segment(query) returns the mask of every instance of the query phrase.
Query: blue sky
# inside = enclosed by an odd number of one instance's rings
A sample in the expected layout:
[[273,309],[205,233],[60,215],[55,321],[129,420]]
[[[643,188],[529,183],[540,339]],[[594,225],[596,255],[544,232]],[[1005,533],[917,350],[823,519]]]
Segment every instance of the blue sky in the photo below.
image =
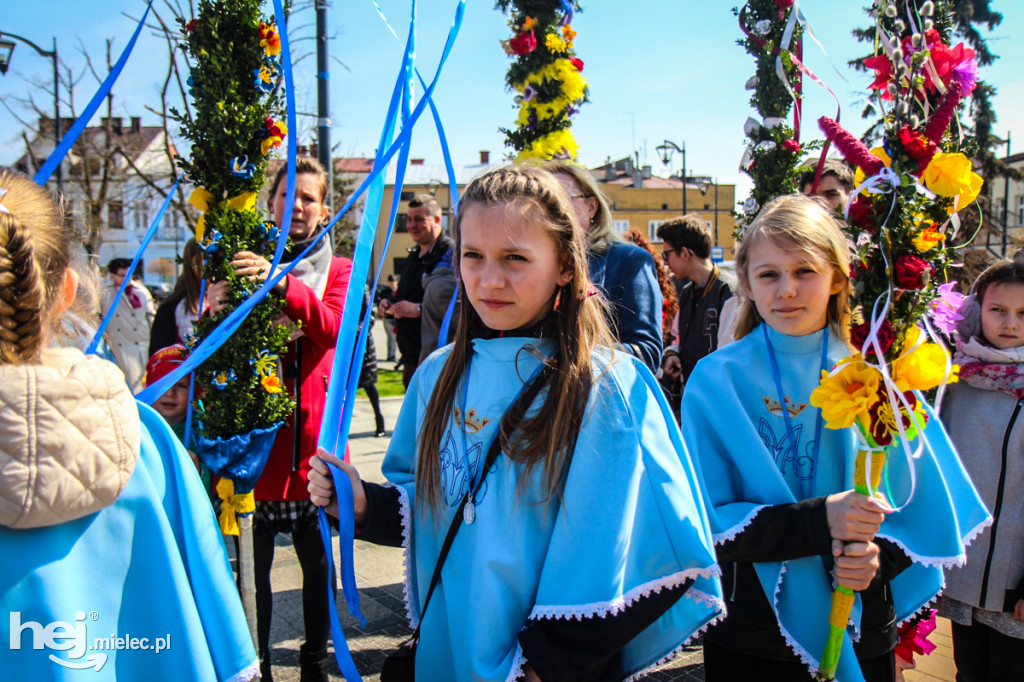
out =
[[[649,0],[634,3],[584,0],[584,11],[575,17],[576,47],[591,87],[591,100],[576,118],[574,133],[581,146],[580,161],[591,166],[638,151],[657,175],[667,173],[654,148],[666,139],[686,144],[688,173],[717,176],[721,183],[741,182],[738,199],[745,195],[737,168],[743,148],[742,123],[753,113],[743,86],[754,70],[753,60],[734,42],[741,35],[729,1]],[[514,122],[513,95],[503,89],[508,60],[498,42],[508,37],[507,21],[488,0],[468,0],[464,25],[437,89],[436,98],[456,163],[476,163],[479,150],[490,150],[494,160],[506,152],[498,128]],[[332,62],[331,95],[335,155],[373,155],[403,47],[391,36],[370,0],[335,1],[330,11],[331,55],[345,65]],[[104,39],[113,37],[115,56],[123,47],[144,7],[142,0],[106,0],[99,2],[49,0],[33,3],[5,2],[0,28],[26,37],[47,48],[56,35],[62,58],[79,73],[85,61],[78,52],[80,43],[101,61]],[[829,53],[827,57],[809,41],[805,47],[805,62],[840,98],[843,122],[858,134],[866,127],[859,117],[870,78],[845,67],[846,61],[865,52],[850,35],[850,28],[867,24],[859,2],[806,0],[800,4],[811,27]],[[983,78],[996,86],[997,133],[1013,132],[1015,151],[1024,150],[1024,76],[1012,65],[1024,33],[1024,8],[1018,3],[997,0],[992,6],[1005,15],[1003,24],[988,35],[990,48],[1003,58],[980,72]],[[115,89],[115,115],[142,115],[145,124],[156,122],[144,105],[157,103],[166,55],[161,43],[148,35],[140,41]],[[433,73],[456,8],[453,0],[422,0],[419,6],[417,64],[426,78]],[[50,83],[49,63],[23,44],[15,50],[11,69],[0,80],[0,98],[16,108],[10,97],[26,95],[34,78]],[[815,120],[822,115],[835,116],[837,104],[823,88],[806,83],[804,138],[817,134]],[[0,163],[10,163],[21,154],[21,128],[8,112],[0,108]],[[299,64],[296,88],[300,111],[315,111],[315,60],[310,56]],[[413,138],[413,156],[441,164],[441,152],[432,124],[424,117]],[[409,0],[380,0],[381,7],[404,40],[410,13]],[[311,51],[312,11],[293,21],[294,52]],[[86,76],[76,92],[76,103],[82,108],[97,86]],[[300,123],[302,142],[312,136],[315,119],[304,117]],[[53,96],[43,89],[33,89],[38,102],[49,110]],[[678,170],[678,155],[670,168]]]

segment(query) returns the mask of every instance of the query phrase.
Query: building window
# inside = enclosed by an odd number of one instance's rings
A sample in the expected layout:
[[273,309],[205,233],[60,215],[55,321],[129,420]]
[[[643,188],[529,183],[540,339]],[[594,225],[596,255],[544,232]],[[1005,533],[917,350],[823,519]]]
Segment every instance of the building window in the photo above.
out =
[[407,214],[398,214],[396,217],[395,227],[394,231],[397,233],[407,233]]
[[411,201],[415,197],[415,193],[411,191],[404,191],[400,193],[400,200],[406,202]]
[[123,203],[120,201],[110,201],[108,204],[108,229],[124,229],[124,214]]
[[648,223],[649,241],[653,243],[661,243],[662,241],[657,235],[657,228],[666,221],[662,220],[649,220]]
[[630,230],[630,224],[629,220],[613,220],[613,228],[617,234],[624,234]]
[[1017,226],[1024,226],[1024,195],[1017,196]]

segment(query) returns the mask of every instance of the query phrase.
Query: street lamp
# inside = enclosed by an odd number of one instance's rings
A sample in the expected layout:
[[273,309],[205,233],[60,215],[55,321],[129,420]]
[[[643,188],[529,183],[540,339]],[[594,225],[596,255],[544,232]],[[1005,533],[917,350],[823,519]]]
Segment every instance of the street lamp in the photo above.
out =
[[662,144],[656,147],[656,150],[660,156],[663,164],[668,165],[672,158],[674,152],[678,152],[681,154],[682,164],[681,176],[682,184],[682,198],[683,200],[682,209],[684,216],[687,211],[686,182],[686,157],[685,142],[680,146],[673,142],[666,140]]
[[718,229],[718,187],[717,178],[712,179],[708,178],[701,186],[700,191],[705,196],[709,188],[712,184],[714,187],[714,246],[719,246]]
[[[55,36],[53,40],[53,51],[46,51],[28,39],[8,32],[0,32],[0,75],[6,74],[15,45],[11,39],[16,39],[30,46],[41,56],[50,58],[53,63],[55,117],[54,122],[54,137],[55,149],[59,146],[61,135],[61,123],[59,101],[59,82],[57,44]],[[56,181],[58,189],[58,193],[62,192],[62,172],[61,163],[56,166]]]

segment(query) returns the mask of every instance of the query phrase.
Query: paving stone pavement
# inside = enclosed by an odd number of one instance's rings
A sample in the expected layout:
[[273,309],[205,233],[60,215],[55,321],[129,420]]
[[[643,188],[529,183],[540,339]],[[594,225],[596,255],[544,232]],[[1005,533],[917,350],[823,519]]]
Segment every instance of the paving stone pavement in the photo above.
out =
[[[402,549],[378,546],[355,540],[355,570],[360,596],[360,606],[367,623],[364,628],[348,614],[344,600],[339,594],[338,609],[355,663],[364,680],[376,682],[385,656],[411,634],[406,620],[403,593]],[[303,637],[301,594],[301,571],[289,537],[279,535],[271,578],[274,592],[274,606],[271,630],[273,674],[276,682],[299,681],[298,653]],[[373,413],[367,400],[359,400],[355,406],[349,442],[351,460],[365,480],[384,482],[380,469],[390,438],[375,438]],[[928,657],[919,657],[918,670],[907,672],[906,682],[954,682],[954,673],[948,620],[940,619],[938,629],[930,639],[940,647]],[[646,678],[657,682],[704,682],[702,650],[698,645],[690,647]],[[389,436],[401,406],[400,398],[385,398],[381,400]],[[344,680],[332,657],[330,673],[332,682]],[[338,539],[334,537],[335,565],[339,566]],[[384,337],[377,338],[377,349],[386,349]]]

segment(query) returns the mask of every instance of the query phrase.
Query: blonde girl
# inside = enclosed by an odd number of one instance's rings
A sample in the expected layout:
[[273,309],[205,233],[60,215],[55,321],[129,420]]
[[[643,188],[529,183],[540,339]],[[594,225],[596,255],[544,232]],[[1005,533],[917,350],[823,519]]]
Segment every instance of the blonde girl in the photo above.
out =
[[[644,670],[671,653],[720,612],[714,562],[688,458],[651,375],[640,362],[622,353],[612,354],[600,298],[591,296],[586,250],[569,198],[553,176],[538,168],[510,167],[490,172],[470,184],[462,200],[455,230],[462,313],[455,342],[431,355],[411,382],[383,468],[389,487],[360,482],[357,471],[323,452],[319,457],[344,469],[353,490],[355,522],[361,539],[404,546],[409,553],[406,592],[412,624],[423,618],[415,664],[420,675],[445,680],[622,679]],[[333,484],[323,461],[314,461],[309,485],[314,503],[336,506]],[[423,605],[445,536],[458,507],[466,510],[428,606]],[[494,442],[500,450],[493,468],[483,464]]]
[[[135,402],[120,370],[114,364],[72,348],[51,347],[64,312],[74,303],[79,275],[71,268],[70,235],[52,198],[25,176],[0,167],[0,407],[0,603],[0,610],[12,617],[0,619],[0,668],[23,679],[56,680],[65,668],[102,670],[109,679],[184,680],[250,679],[257,671],[256,657],[215,520],[194,466],[165,421],[149,406]],[[146,642],[148,646],[117,646],[116,640]]]
[[[851,353],[847,345],[850,253],[840,224],[818,199],[791,194],[768,202],[745,234],[737,256],[737,273],[743,295],[736,326],[737,341],[698,362],[682,403],[682,431],[701,469],[728,602],[728,617],[705,635],[705,677],[710,681],[743,679],[786,680],[812,679],[825,643],[832,586],[839,583],[860,593],[854,617],[856,645],[843,648],[838,680],[894,680],[893,653],[899,623],[935,596],[941,584],[940,569],[914,564],[912,557],[940,557],[952,546],[955,557],[962,549],[949,492],[938,475],[940,464],[949,469],[948,486],[970,488],[940,427],[928,428],[932,446],[915,465],[919,489],[910,504],[895,514],[886,502],[853,493],[852,466],[855,449],[853,430],[824,430],[819,410],[808,401],[823,372]],[[888,480],[895,495],[909,495],[908,470],[897,461],[889,466]]]

